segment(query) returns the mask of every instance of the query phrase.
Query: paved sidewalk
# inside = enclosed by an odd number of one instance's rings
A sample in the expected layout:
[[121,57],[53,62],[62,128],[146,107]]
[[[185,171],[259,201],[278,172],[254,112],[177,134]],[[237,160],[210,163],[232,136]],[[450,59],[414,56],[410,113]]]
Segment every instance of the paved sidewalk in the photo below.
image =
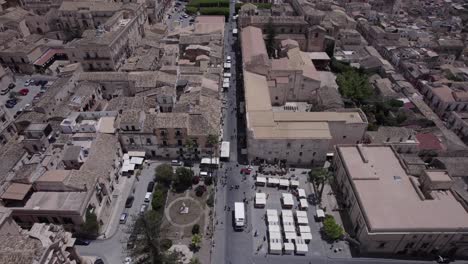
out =
[[133,187],[137,177],[133,174],[130,178],[123,176],[120,177],[120,182],[114,190],[112,194],[113,198],[112,205],[113,210],[109,220],[109,222],[105,230],[102,235],[97,238],[99,239],[108,239],[112,237],[116,232],[119,225],[119,221],[120,215],[124,208],[126,200],[130,193]]

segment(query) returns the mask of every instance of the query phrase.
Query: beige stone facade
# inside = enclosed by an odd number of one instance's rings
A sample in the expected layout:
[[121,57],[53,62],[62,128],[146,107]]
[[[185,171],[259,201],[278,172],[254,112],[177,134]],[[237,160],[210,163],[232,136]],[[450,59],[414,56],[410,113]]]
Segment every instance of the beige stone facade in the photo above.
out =
[[353,227],[349,233],[360,242],[360,250],[365,253],[377,253],[401,255],[410,254],[436,254],[447,255],[454,254],[463,257],[467,257],[468,225],[468,212],[464,206],[451,190],[452,179],[446,171],[432,170],[423,171],[419,178],[408,175],[406,167],[396,152],[390,146],[378,145],[350,145],[346,146],[337,146],[333,166],[337,184],[342,196]]
[[[122,9],[116,12],[95,30],[92,25],[87,24],[90,29],[84,31],[81,39],[75,39],[66,46],[66,52],[70,61],[81,63],[84,71],[113,71],[118,70],[123,63],[125,59],[131,56],[134,50],[144,35],[144,31],[143,27],[147,20],[146,10],[142,5],[132,4],[132,9]],[[79,23],[79,28],[83,25]]]

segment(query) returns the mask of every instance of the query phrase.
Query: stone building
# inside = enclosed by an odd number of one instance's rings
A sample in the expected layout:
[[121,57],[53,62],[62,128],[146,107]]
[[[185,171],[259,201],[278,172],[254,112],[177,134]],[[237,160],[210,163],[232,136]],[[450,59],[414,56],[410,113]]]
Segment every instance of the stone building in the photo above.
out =
[[420,255],[452,255],[467,258],[468,227],[468,213],[461,201],[453,192],[451,188],[453,180],[445,170],[424,170],[419,178],[410,175],[405,165],[391,146],[375,145],[351,145],[349,146],[337,146],[333,166],[337,183],[353,229],[348,231],[351,236],[358,240],[361,252],[365,254]]

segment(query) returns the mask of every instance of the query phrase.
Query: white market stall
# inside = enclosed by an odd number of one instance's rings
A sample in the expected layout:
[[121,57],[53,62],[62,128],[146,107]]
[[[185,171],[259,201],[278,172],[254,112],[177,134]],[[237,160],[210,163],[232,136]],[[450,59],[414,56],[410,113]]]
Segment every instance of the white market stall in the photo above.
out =
[[266,210],[266,214],[267,216],[271,215],[278,216],[278,211],[274,209],[268,209]]
[[316,214],[315,216],[317,221],[321,221],[325,218],[325,214],[323,210],[321,209],[316,209]]
[[[129,157],[145,157],[146,153],[145,151],[130,151],[127,153]],[[125,153],[124,156],[125,158]]]
[[297,211],[295,212],[296,214],[296,220],[299,226],[300,225],[308,225],[308,219],[307,212],[305,211]]
[[299,181],[295,180],[290,180],[290,187],[293,188],[298,188],[299,186]]
[[280,179],[279,182],[279,188],[283,189],[287,189],[289,186],[289,180],[285,179]]
[[267,181],[268,180],[264,177],[257,177],[256,180],[255,184],[258,186],[265,186]]
[[283,245],[282,244],[282,240],[280,239],[271,239],[270,237],[269,242],[269,253],[272,254],[281,254],[282,252]]
[[284,232],[295,232],[296,230],[294,223],[295,222],[284,222],[284,219],[283,222],[283,228]]
[[255,207],[260,208],[264,208],[266,204],[266,194],[264,193],[256,193],[255,198]]
[[296,232],[285,232],[284,235],[286,240],[289,241],[295,240],[297,237],[297,236]]
[[290,242],[286,242],[283,244],[284,254],[291,254],[293,253],[295,248],[293,243]]
[[292,194],[288,193],[282,193],[282,197],[281,199],[282,203],[282,207],[285,208],[289,209],[293,208],[294,204],[293,198]]
[[279,225],[275,224],[269,224],[268,227],[268,231],[272,233],[280,233],[281,231],[281,229]]
[[304,189],[299,188],[298,190],[297,188],[298,197],[301,198],[306,198],[306,193]]
[[292,210],[281,210],[281,215],[284,216],[288,216],[292,217],[293,215],[293,214]]
[[279,231],[273,232],[275,231],[270,231],[269,229],[268,234],[268,238],[271,239],[282,239],[281,233]]
[[267,223],[270,224],[278,224],[279,222],[279,220],[278,215],[267,215]]
[[299,206],[300,210],[307,210],[308,208],[308,204],[306,199],[300,199],[299,202]]
[[306,243],[308,244],[312,239],[312,235],[309,231],[309,233],[305,232],[307,233],[300,233],[300,236],[305,242]]
[[310,227],[308,226],[299,226],[299,232],[302,233],[310,233],[311,231]]
[[279,179],[275,178],[270,178],[272,177],[268,178],[268,186],[273,187],[277,187],[279,184]]
[[304,240],[301,238],[297,238],[295,241],[295,253],[298,255],[305,255],[308,251],[308,247]]

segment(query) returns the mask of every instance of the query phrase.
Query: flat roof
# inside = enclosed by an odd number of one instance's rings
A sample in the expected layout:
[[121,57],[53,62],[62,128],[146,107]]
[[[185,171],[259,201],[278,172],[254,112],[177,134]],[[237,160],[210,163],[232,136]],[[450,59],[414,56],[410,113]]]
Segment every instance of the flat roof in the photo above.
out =
[[451,191],[433,191],[434,200],[427,199],[422,200],[411,182],[410,177],[402,166],[396,154],[390,146],[372,145],[354,146],[337,146],[337,151],[345,167],[361,209],[366,221],[369,232],[450,231],[468,231],[468,214],[461,204],[456,199]]
[[84,202],[86,198],[87,192],[34,192],[26,204],[23,208],[15,208],[15,210],[42,210],[65,211],[80,211],[81,207]]
[[26,197],[27,193],[31,190],[32,186],[31,184],[12,183],[2,195],[1,197],[2,199],[15,200],[22,200]]

